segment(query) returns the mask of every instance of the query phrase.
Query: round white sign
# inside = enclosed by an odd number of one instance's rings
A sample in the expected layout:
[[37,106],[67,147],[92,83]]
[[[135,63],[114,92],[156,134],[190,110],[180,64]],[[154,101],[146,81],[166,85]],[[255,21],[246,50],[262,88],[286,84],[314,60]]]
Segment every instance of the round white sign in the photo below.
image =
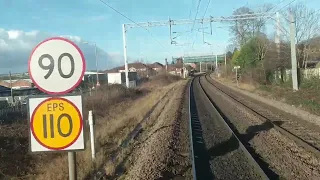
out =
[[58,95],[65,94],[73,90],[81,83],[86,67],[84,56],[79,47],[69,40],[64,38],[59,37],[55,37],[43,41],[36,46],[32,52],[29,61],[29,74],[34,84],[42,91],[48,94],[53,94]]

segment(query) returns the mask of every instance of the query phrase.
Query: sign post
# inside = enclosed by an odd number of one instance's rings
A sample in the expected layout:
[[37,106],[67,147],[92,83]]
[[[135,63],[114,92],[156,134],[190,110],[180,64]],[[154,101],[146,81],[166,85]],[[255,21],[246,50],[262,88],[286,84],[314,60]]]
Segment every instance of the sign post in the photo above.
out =
[[239,70],[240,66],[235,66],[234,68],[236,72],[236,76],[237,88],[239,86],[238,79],[238,68]]
[[30,56],[28,65],[29,73],[31,79],[37,88],[50,96],[36,96],[28,100],[30,131],[30,146],[31,152],[67,151],[69,164],[69,179],[73,180],[77,179],[76,166],[76,150],[85,150],[85,145],[83,131],[82,95],[65,95],[74,90],[82,81],[86,67],[84,56],[79,47],[69,40],[61,37],[54,37],[43,41],[34,48]]

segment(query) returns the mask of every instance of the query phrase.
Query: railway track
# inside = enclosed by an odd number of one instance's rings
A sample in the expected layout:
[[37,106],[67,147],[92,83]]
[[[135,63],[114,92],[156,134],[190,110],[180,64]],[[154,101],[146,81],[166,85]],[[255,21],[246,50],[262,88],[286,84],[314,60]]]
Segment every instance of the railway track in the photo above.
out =
[[291,139],[308,151],[313,153],[320,159],[320,133],[312,128],[315,127],[306,127],[289,117],[286,117],[279,115],[273,111],[267,108],[263,107],[255,102],[250,98],[236,92],[222,85],[211,78],[206,74],[205,78],[208,82],[218,90],[237,103],[263,119],[268,123],[274,128],[284,135]]
[[[190,121],[189,125],[191,150],[192,163],[192,167],[193,175],[194,179],[215,179],[215,168],[212,169],[212,164],[214,164],[212,156],[218,157],[225,156],[230,159],[237,159],[230,162],[238,164],[234,166],[242,167],[242,171],[254,171],[255,175],[249,174],[252,177],[248,177],[248,174],[241,174],[241,170],[234,170],[240,172],[239,177],[235,174],[231,174],[235,172],[225,172],[229,173],[229,177],[218,177],[218,179],[230,179],[230,173],[232,178],[241,179],[269,179],[266,174],[251,154],[242,143],[233,130],[219,113],[211,99],[208,96],[208,95],[200,81],[200,76],[196,76],[192,81],[190,85],[189,94],[189,109]],[[218,117],[213,120],[220,124],[224,132],[225,131],[229,131],[226,133],[231,135],[227,142],[219,143],[211,147],[209,151],[208,146],[206,143],[206,137],[204,133],[206,127],[201,120],[197,107],[195,89],[196,83],[199,83],[200,88],[202,93],[209,103],[206,107],[210,108],[210,111],[215,113],[214,117]],[[224,167],[218,167],[219,165],[223,166],[220,162],[216,168],[222,171],[233,171],[233,164],[229,164]],[[216,148],[216,146],[221,146],[225,146],[219,151],[226,151],[224,152],[220,152],[212,150]],[[220,133],[218,132],[208,132],[211,133]],[[253,170],[245,169],[247,168],[251,168]],[[211,150],[212,152],[208,154]],[[239,159],[239,155],[241,156]]]

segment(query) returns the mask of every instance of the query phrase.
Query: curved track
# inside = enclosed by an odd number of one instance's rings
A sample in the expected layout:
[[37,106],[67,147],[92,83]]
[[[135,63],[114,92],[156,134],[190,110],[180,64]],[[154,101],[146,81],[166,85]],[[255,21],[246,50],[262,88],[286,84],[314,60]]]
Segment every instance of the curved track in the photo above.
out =
[[194,179],[269,179],[251,154],[241,142],[237,136],[237,135],[227,123],[216,108],[213,101],[208,96],[208,95],[200,81],[201,76],[197,76],[192,81],[190,85],[189,105],[190,117],[190,137],[192,156],[192,162]]
[[217,89],[236,102],[240,105],[246,108],[257,116],[259,116],[263,119],[273,127],[284,135],[291,139],[304,148],[314,154],[320,159],[320,140],[319,131],[315,129],[317,127],[307,127],[296,120],[294,120],[294,117],[286,117],[282,115],[278,115],[273,109],[269,109],[269,107],[263,107],[262,104],[252,99],[230,89],[210,78],[209,75],[204,76],[208,82]]

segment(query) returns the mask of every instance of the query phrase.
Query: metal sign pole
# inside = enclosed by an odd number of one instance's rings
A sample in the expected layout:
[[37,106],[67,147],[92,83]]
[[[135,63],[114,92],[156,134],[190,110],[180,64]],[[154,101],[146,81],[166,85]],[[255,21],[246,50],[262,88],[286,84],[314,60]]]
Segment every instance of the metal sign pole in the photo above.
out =
[[69,180],[75,180],[77,179],[76,164],[76,152],[68,152],[68,157],[69,173]]
[[239,68],[236,68],[236,76],[237,88],[239,85],[238,80],[238,76],[237,69]]

